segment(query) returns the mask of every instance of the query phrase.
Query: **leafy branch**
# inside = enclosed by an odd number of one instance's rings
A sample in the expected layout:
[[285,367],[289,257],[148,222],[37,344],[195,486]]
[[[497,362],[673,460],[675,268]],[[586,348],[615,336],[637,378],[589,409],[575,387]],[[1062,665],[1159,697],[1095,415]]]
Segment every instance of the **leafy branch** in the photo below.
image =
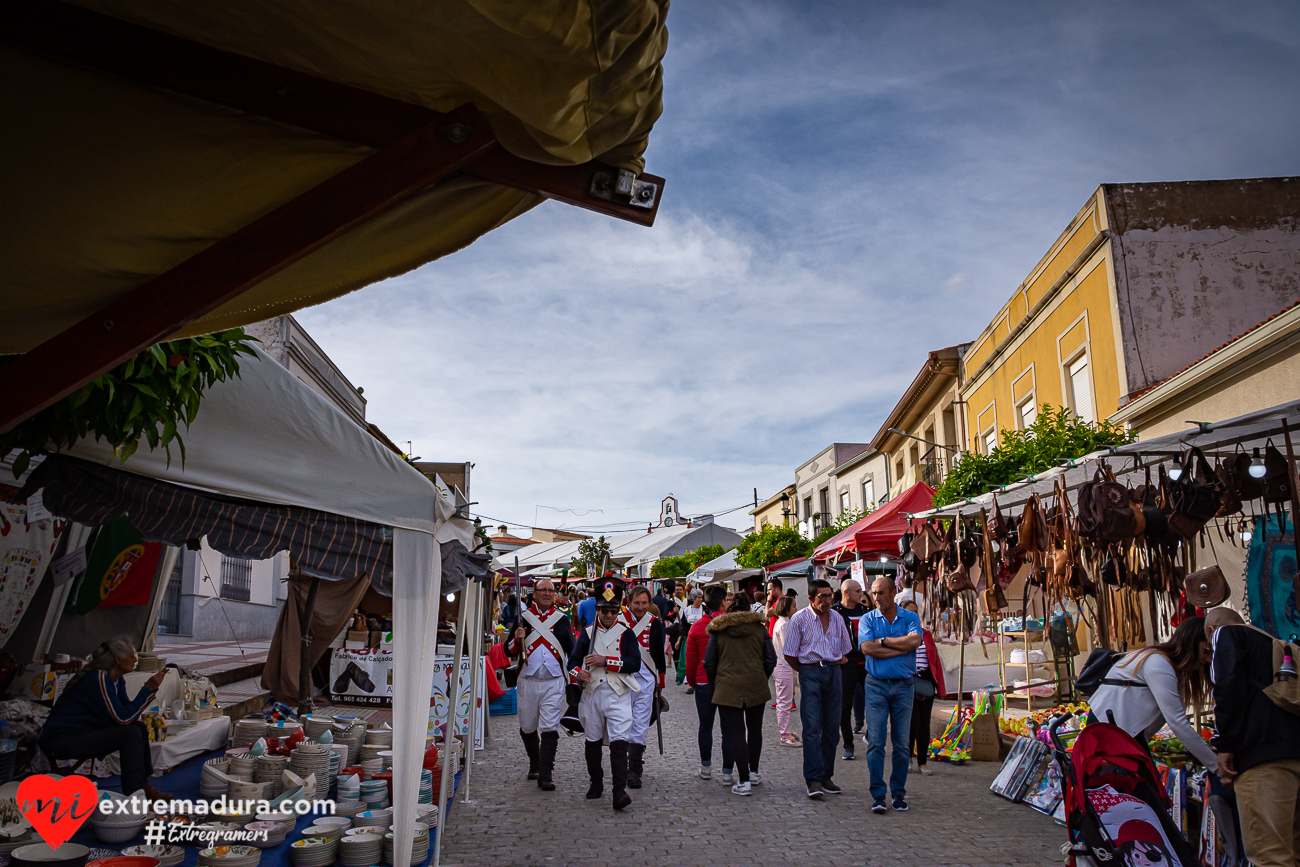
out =
[[203,393],[215,383],[239,376],[239,355],[253,355],[252,342],[258,342],[240,327],[209,335],[165,341],[148,348],[0,436],[0,455],[21,450],[12,467],[16,478],[26,470],[33,455],[69,448],[80,439],[93,434],[96,441],[106,440],[124,463],[138,449],[142,436],[151,448],[164,447],[170,465],[172,443],[177,444],[183,465],[186,453],[180,426],[189,427],[197,416]]
[[1043,405],[1032,425],[1023,430],[1002,430],[1000,444],[989,454],[966,453],[951,469],[934,492],[933,504],[937,507],[986,493],[993,487],[1003,486],[1019,480],[1022,475],[1034,475],[1059,465],[1059,458],[1074,459],[1106,447],[1121,445],[1135,441],[1137,433],[1106,421],[1095,424],[1083,421],[1066,409]]

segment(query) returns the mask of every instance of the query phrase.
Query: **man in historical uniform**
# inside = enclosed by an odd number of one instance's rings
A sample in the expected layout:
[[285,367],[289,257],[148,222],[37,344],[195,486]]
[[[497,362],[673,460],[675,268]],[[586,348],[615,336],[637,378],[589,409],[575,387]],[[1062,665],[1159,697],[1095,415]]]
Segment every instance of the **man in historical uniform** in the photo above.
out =
[[666,642],[664,622],[653,613],[650,591],[644,585],[637,585],[630,590],[628,608],[623,610],[624,622],[637,638],[641,665],[638,675],[640,690],[632,694],[633,723],[630,738],[628,788],[641,789],[641,779],[649,729],[655,718],[655,704],[665,682],[666,660],[664,651]]
[[532,604],[524,608],[505,651],[512,655],[518,653],[522,656],[517,682],[520,734],[529,758],[528,780],[536,779],[539,787],[547,792],[556,789],[552,778],[562,714],[565,706],[566,660],[573,649],[574,641],[569,618],[553,604],[556,595],[553,582],[541,578],[534,587]]
[[602,742],[607,739],[610,747],[614,810],[621,810],[632,802],[625,790],[628,771],[628,750],[632,727],[632,696],[642,688],[637,675],[641,667],[640,647],[632,630],[627,627],[621,616],[625,582],[606,574],[595,585],[596,622],[580,633],[569,659],[569,667],[574,681],[583,685],[578,713],[585,735],[586,760],[591,782],[586,799],[598,799],[603,793]]

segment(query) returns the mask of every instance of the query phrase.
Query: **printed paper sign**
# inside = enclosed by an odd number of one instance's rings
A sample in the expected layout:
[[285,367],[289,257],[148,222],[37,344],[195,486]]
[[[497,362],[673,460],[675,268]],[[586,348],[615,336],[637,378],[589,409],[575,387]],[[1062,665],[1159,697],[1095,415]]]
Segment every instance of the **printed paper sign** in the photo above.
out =
[[51,520],[54,516],[46,508],[43,503],[43,488],[32,494],[27,500],[27,523],[33,523],[43,520]]
[[86,548],[82,547],[65,555],[52,563],[54,585],[59,586],[66,583],[85,571],[87,564],[87,557]]

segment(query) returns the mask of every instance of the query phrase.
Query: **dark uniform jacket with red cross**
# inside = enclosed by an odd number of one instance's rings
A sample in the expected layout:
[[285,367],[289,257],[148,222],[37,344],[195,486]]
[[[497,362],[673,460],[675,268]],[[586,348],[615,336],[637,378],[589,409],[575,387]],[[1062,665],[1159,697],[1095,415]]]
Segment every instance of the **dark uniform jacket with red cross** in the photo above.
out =
[[[613,628],[623,630],[619,640],[619,651],[618,656],[605,656],[605,667],[607,672],[626,674],[635,674],[641,669],[642,663],[639,644],[631,629],[620,618]],[[580,631],[569,658],[569,673],[571,677],[584,668],[584,660],[590,651],[592,636],[599,627],[599,621],[593,626]]]

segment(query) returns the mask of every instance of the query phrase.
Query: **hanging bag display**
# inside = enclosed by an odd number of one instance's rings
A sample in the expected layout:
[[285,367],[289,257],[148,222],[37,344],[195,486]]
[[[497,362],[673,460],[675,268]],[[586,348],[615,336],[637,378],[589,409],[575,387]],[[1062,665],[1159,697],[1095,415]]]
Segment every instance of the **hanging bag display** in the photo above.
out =
[[1181,474],[1177,480],[1169,480],[1172,511],[1169,524],[1185,539],[1191,539],[1216,515],[1221,505],[1219,480],[1210,472],[1208,464],[1198,447],[1190,447],[1181,461]]

